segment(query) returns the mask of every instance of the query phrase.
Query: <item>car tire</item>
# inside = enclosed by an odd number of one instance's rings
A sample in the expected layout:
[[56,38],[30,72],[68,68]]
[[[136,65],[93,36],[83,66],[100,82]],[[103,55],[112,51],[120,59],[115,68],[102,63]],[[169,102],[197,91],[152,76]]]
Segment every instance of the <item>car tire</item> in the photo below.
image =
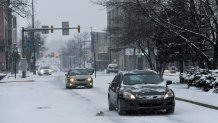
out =
[[66,85],[66,89],[72,89],[70,87]]
[[173,114],[174,113],[175,107],[168,109],[166,109],[166,114]]
[[109,96],[108,98],[108,103],[109,111],[114,111],[115,109],[112,104]]
[[118,99],[117,106],[117,111],[119,115],[125,115],[126,113],[121,107],[121,101],[122,100]]
[[92,89],[93,87],[94,86],[89,86],[86,88]]
[[73,89],[77,87],[71,87],[66,85],[66,89]]

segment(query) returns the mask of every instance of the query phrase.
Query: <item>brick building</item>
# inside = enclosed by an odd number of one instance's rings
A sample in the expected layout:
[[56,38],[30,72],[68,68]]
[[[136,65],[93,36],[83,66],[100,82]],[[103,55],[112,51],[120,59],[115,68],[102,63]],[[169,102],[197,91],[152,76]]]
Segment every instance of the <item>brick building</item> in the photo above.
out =
[[12,45],[15,44],[17,44],[17,26],[16,17],[12,15],[12,11],[9,9],[8,9],[1,4],[0,5],[0,70],[10,70],[12,65],[12,60],[10,58],[10,54],[12,49]]
[[6,19],[6,12],[4,7],[0,5],[0,68],[1,70],[6,69],[6,49],[7,43],[6,41],[8,40],[7,29],[8,31],[7,24],[8,26]]

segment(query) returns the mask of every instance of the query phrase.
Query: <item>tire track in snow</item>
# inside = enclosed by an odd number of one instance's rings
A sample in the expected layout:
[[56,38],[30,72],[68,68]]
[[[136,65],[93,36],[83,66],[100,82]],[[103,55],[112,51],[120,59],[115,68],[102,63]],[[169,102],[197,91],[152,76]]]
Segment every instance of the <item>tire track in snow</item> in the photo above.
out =
[[[105,88],[101,88],[100,86],[94,86],[94,88],[92,89],[81,88],[69,90],[67,93],[77,97],[75,97],[75,98],[83,100],[84,102],[88,102],[89,104],[89,105],[93,106],[93,115],[94,115],[100,111],[102,111],[104,114],[103,118],[104,117],[105,117],[110,121],[114,123],[131,123],[131,121],[137,123],[153,123],[155,120],[148,117],[149,119],[146,119],[146,117],[141,117],[141,115],[138,117],[137,115],[129,116],[121,116],[115,111],[109,111],[107,107],[104,108],[104,106],[102,104],[98,105],[99,101],[95,99],[98,98],[107,98],[107,91],[105,91]],[[175,123],[173,122],[180,123],[185,123],[185,122],[181,120],[174,117],[166,117],[162,120],[170,120],[167,122],[170,122]],[[64,77],[59,76],[58,78],[58,75],[56,80],[61,82],[61,86],[65,87],[65,82]],[[106,102],[101,101],[104,103]],[[161,117],[160,120],[162,119]],[[93,96],[90,96],[91,95]]]

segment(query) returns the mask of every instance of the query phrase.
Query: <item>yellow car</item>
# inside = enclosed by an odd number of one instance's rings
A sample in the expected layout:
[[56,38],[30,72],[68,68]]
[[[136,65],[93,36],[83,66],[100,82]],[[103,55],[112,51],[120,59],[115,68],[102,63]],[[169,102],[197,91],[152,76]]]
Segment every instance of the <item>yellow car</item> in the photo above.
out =
[[66,75],[66,88],[68,89],[75,88],[79,86],[83,86],[89,88],[93,88],[93,79],[90,74],[88,69],[84,68],[79,68],[75,69],[70,69]]

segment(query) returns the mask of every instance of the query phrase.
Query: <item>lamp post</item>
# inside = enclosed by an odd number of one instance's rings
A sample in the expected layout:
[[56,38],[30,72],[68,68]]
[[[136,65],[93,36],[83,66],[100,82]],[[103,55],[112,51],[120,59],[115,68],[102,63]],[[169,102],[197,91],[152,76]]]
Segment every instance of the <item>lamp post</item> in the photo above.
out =
[[14,67],[13,71],[15,75],[15,79],[16,79],[17,67],[17,62],[20,57],[18,53],[18,48],[17,50],[16,44],[14,44],[13,49],[12,55],[13,61],[13,69]]
[[[36,52],[35,39],[35,34],[33,30],[32,35],[33,49],[33,73],[35,76],[36,72],[35,68],[36,60]],[[32,0],[32,28],[36,27],[35,26],[34,21],[34,0]]]

